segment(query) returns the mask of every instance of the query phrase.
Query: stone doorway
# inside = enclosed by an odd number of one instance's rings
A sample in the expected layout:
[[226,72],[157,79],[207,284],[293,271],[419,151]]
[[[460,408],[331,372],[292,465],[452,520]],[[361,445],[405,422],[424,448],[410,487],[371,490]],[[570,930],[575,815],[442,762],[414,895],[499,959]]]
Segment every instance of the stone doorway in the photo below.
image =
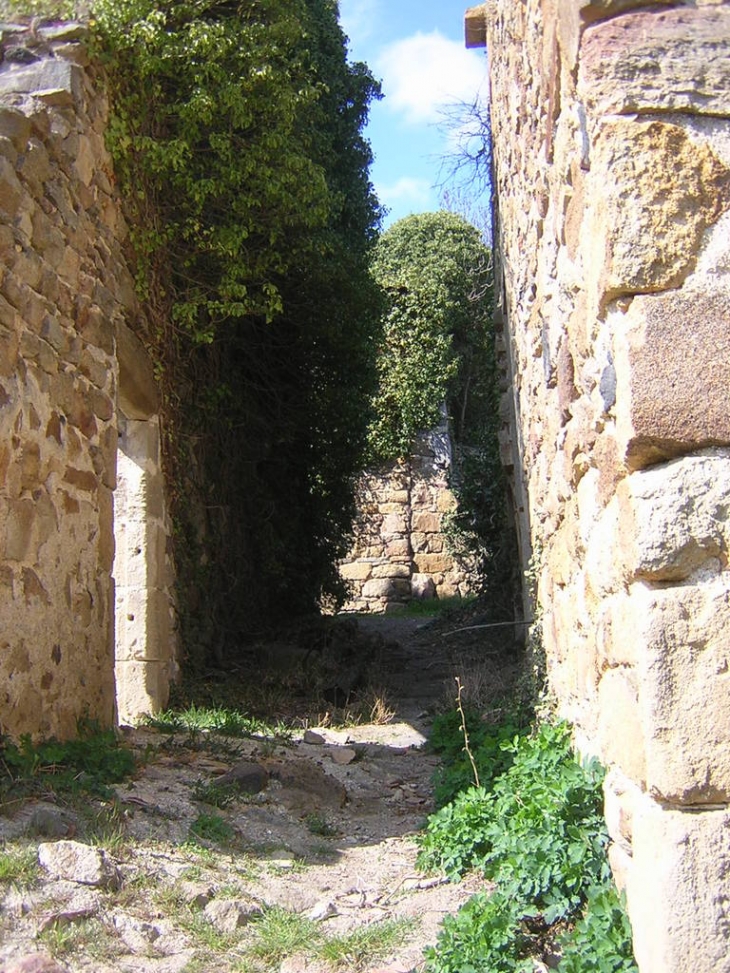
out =
[[117,484],[114,496],[115,668],[117,712],[119,723],[134,722],[165,707],[169,697],[169,688],[176,671],[176,650],[172,595],[173,578],[168,550],[169,527],[166,512],[157,393],[150,360],[141,343],[123,324],[118,334],[119,378]]

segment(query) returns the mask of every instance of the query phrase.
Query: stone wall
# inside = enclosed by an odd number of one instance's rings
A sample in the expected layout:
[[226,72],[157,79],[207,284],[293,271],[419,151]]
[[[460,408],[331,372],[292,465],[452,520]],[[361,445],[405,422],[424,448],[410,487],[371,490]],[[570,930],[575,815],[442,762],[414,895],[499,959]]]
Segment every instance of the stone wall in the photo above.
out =
[[344,610],[378,612],[396,609],[414,599],[442,598],[467,595],[470,589],[468,569],[450,553],[445,533],[444,517],[454,509],[455,503],[448,481],[451,464],[451,449],[448,431],[445,424],[432,432],[418,437],[413,454],[407,461],[398,461],[363,476],[358,487],[358,512],[355,544],[340,568],[341,575],[350,585],[351,597]]
[[[111,163],[105,147],[106,107],[88,63],[81,25],[1,24],[0,105],[0,319],[0,733],[73,736],[78,718],[86,716],[108,726],[115,720],[115,605],[113,572],[126,574],[125,554],[115,562],[114,506],[121,407],[143,424],[155,423],[157,405],[151,366],[138,336],[144,325],[123,251],[127,231],[114,191]],[[146,690],[153,680],[146,667],[149,655],[171,668],[174,642],[168,628],[161,637],[126,639],[122,628],[119,662],[135,661],[135,678],[128,678],[118,709],[129,718],[166,701],[165,686],[145,695],[133,690],[135,682]],[[155,589],[165,589],[158,615],[170,618],[170,605],[165,546],[159,537],[153,553],[135,540],[129,556],[142,552]],[[146,594],[123,588],[118,613],[127,624],[150,604]],[[159,475],[159,457],[148,450],[144,462],[155,465]],[[158,525],[166,522],[160,493]]]
[[730,805],[730,409],[730,5],[713,3],[637,3],[632,0],[494,0],[467,13],[467,43],[487,44],[498,208],[498,246],[504,279],[502,307],[508,326],[505,354],[513,379],[503,413],[513,421],[503,451],[515,458],[515,495],[527,497],[520,523],[523,566],[534,551],[550,680],[562,713],[574,722],[582,749],[596,752],[607,765],[606,802],[615,875],[626,890],[641,973],[730,972]]

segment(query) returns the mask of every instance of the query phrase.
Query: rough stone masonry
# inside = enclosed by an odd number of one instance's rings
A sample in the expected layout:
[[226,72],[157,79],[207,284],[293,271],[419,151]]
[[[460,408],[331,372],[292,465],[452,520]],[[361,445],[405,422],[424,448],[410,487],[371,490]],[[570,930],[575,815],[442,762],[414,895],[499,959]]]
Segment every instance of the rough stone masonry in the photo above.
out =
[[150,361],[138,336],[145,327],[124,253],[127,230],[114,189],[111,162],[103,141],[108,111],[86,53],[84,26],[77,24],[39,26],[26,22],[0,24],[0,487],[0,733],[74,736],[78,719],[89,718],[104,726],[164,705],[174,652],[165,539],[167,529],[160,470],[156,392]]
[[467,45],[487,47],[494,149],[499,254],[503,276],[504,351],[513,383],[504,407],[503,450],[513,471],[522,560],[538,564],[539,600],[551,685],[563,714],[574,722],[582,750],[597,753],[607,766],[606,801],[614,874],[626,892],[641,973],[729,973],[730,961],[730,407],[730,4],[617,0],[494,0],[466,12]]

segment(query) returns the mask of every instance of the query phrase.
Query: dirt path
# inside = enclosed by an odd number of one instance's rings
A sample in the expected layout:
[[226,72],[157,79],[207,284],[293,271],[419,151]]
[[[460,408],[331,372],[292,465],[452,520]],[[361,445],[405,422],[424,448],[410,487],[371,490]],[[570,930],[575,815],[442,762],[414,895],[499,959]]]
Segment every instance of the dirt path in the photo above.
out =
[[434,942],[444,914],[454,913],[475,889],[475,881],[453,885],[425,877],[417,871],[415,837],[431,809],[431,780],[437,761],[423,746],[433,710],[443,702],[457,673],[465,680],[504,679],[498,665],[485,669],[482,643],[472,634],[454,640],[414,619],[367,619],[365,629],[380,636],[379,682],[395,713],[390,723],[367,723],[345,729],[307,728],[283,743],[265,739],[234,740],[200,734],[166,735],[138,728],[127,735],[142,761],[136,777],[116,788],[116,799],[91,811],[34,801],[0,822],[6,855],[40,852],[45,865],[36,876],[0,884],[0,972],[26,971],[17,961],[36,952],[59,965],[27,966],[27,970],[159,973],[349,971],[404,973],[423,969],[423,947]]

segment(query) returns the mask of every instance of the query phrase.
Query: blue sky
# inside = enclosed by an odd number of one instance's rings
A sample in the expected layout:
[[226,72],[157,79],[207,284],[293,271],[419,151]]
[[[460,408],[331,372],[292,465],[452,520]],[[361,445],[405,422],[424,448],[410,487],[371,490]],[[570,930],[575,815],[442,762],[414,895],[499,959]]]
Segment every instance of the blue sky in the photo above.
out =
[[487,68],[484,50],[465,50],[463,36],[463,15],[469,3],[456,0],[340,0],[340,21],[350,40],[350,59],[368,62],[374,76],[382,82],[384,99],[372,105],[366,134],[372,145],[375,156],[371,176],[380,200],[390,212],[385,221],[386,226],[409,213],[438,209],[441,193],[437,185],[443,176],[443,159],[452,149],[452,141],[458,134],[445,128],[444,107],[472,99],[485,89]]

